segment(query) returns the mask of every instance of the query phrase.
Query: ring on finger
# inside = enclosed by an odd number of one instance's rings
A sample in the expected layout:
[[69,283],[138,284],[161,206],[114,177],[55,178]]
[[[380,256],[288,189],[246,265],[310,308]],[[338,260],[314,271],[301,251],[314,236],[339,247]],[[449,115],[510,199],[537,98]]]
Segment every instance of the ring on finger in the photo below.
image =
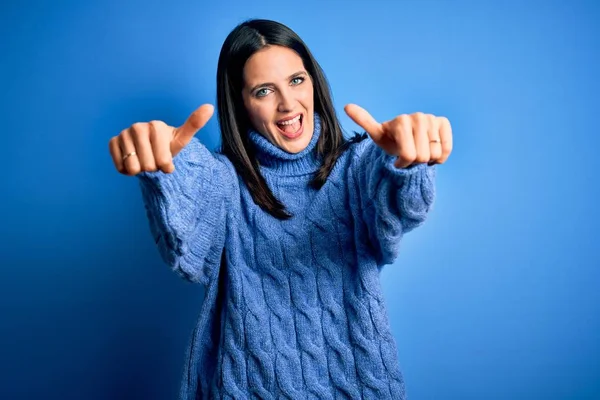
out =
[[128,158],[132,156],[138,154],[136,153],[138,152],[134,151],[132,152],[131,152],[125,155],[122,159],[122,161],[124,161]]

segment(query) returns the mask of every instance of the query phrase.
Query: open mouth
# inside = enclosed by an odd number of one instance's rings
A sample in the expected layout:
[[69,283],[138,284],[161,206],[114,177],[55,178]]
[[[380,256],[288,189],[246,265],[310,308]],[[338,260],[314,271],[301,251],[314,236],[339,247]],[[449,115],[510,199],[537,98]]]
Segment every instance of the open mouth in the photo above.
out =
[[302,134],[303,130],[303,114],[299,114],[294,117],[281,122],[277,122],[276,124],[279,131],[283,136],[289,139],[294,139],[298,137]]

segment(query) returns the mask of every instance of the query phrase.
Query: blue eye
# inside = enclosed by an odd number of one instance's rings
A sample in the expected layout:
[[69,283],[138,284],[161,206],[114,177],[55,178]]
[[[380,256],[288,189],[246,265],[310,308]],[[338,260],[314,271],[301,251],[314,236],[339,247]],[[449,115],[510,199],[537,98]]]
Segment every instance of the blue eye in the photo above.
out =
[[[295,85],[297,85],[301,84],[304,80],[304,78],[302,77],[297,77],[292,79],[292,83]],[[293,83],[296,81],[297,81],[297,83]]]
[[267,95],[268,94],[268,90],[267,88],[263,88],[256,91],[255,94],[258,97],[263,97]]

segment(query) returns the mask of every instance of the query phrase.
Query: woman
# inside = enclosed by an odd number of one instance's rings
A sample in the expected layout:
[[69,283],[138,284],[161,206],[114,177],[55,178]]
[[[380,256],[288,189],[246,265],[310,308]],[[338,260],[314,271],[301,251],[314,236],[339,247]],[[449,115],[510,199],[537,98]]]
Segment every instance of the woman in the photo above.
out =
[[402,236],[423,222],[434,201],[434,165],[446,161],[451,150],[451,132],[447,119],[424,114],[402,115],[382,124],[375,121],[366,111],[352,104],[344,108],[350,117],[370,134],[344,139],[323,72],[302,40],[286,26],[267,20],[249,20],[236,27],[225,40],[218,62],[217,83],[218,116],[223,150],[212,153],[194,136],[212,116],[213,108],[207,104],[196,110],[182,126],[176,128],[159,121],[134,124],[109,142],[115,167],[123,174],[138,176],[150,226],[163,259],[183,278],[206,286],[206,298],[191,342],[180,394],[182,399],[223,397],[244,398],[345,398],[402,399],[405,391],[379,279],[382,266],[394,262]]

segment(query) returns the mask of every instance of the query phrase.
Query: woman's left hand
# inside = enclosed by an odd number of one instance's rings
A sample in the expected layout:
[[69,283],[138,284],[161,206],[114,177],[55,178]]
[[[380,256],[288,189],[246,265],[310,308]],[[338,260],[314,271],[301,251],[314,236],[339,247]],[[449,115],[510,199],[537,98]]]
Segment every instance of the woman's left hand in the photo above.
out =
[[348,104],[344,109],[350,118],[367,132],[375,143],[388,154],[398,156],[394,165],[398,168],[405,168],[417,163],[442,164],[447,160],[452,150],[452,136],[451,125],[446,117],[438,117],[420,112],[400,115],[391,120],[381,123],[377,122],[365,109],[353,104]]

